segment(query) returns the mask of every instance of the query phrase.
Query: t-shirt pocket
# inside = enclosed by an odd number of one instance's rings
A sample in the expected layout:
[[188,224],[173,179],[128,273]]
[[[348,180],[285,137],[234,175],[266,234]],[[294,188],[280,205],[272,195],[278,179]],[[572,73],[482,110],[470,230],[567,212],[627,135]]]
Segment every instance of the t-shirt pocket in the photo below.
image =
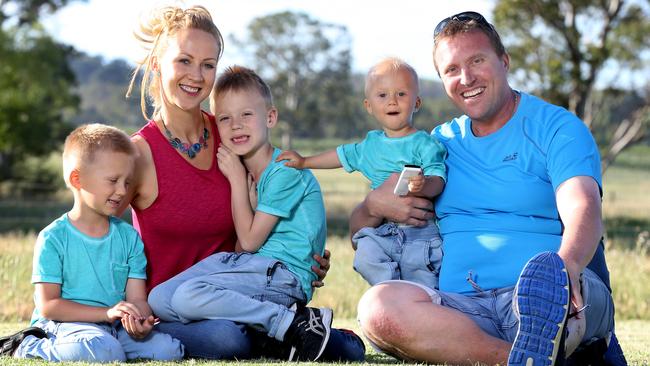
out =
[[126,284],[128,278],[129,270],[129,266],[124,264],[118,263],[111,263],[112,273],[113,289],[123,300],[125,296]]

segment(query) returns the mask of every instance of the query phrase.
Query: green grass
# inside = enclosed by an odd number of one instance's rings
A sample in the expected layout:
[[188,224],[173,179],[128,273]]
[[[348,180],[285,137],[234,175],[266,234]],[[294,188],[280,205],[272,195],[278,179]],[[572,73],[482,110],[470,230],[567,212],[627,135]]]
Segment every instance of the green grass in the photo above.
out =
[[[650,321],[635,320],[617,321],[617,335],[629,365],[648,365],[650,362],[650,341]],[[249,365],[276,364],[288,364],[288,363],[275,360],[259,359],[261,360],[239,361],[220,361],[188,360],[180,363],[184,365],[240,365],[245,366]],[[362,365],[371,365],[402,364],[402,362],[388,356],[375,353],[366,343],[366,361]],[[44,361],[38,360],[17,360],[6,358],[0,358],[0,365],[18,365],[22,366],[31,365],[44,365],[49,364]],[[10,323],[0,323],[0,334],[10,334],[28,325],[23,322],[12,322]],[[351,319],[337,319],[334,323],[334,327],[339,327],[351,329],[359,331],[355,320]],[[149,365],[169,365],[169,363],[159,362],[139,362],[134,364]],[[338,365],[346,363],[302,363],[306,365]],[[74,365],[89,365],[91,364],[79,362]]]

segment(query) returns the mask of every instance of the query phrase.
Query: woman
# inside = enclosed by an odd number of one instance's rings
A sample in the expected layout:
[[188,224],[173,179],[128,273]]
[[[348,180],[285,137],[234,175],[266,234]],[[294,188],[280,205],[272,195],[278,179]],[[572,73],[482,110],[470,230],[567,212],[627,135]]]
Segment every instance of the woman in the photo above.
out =
[[[133,221],[145,244],[145,253],[148,259],[148,290],[179,273],[209,255],[221,251],[234,251],[235,233],[232,220],[229,183],[217,167],[216,150],[220,141],[213,116],[201,110],[201,103],[208,97],[215,82],[217,64],[223,52],[223,39],[207,10],[199,5],[185,10],[177,7],[167,7],[156,10],[142,23],[136,36],[147,51],[146,57],[140,61],[129,86],[128,97],[139,71],[143,74],[141,85],[141,104],[143,115],[150,121],[132,137],[140,153],[137,163],[130,202],[133,212]],[[158,329],[172,335],[182,341],[190,357],[218,359],[225,358],[242,358],[259,355],[260,348],[282,349],[276,344],[269,344],[268,337],[256,335],[241,325],[226,320],[206,320],[188,324],[176,323],[161,323]],[[357,336],[346,331],[334,331],[323,357],[332,360],[363,360],[363,344]],[[324,257],[314,256],[322,267],[313,269],[322,280],[329,266],[328,253]],[[145,112],[145,98],[152,102],[154,109],[150,120]]]

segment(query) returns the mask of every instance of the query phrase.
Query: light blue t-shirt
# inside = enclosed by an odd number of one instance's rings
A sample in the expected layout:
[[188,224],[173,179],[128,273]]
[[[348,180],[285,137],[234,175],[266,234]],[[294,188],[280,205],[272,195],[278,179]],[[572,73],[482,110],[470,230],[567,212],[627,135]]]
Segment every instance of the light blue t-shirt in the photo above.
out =
[[394,138],[388,137],[382,130],[373,130],[368,132],[366,137],[362,142],[341,145],[337,147],[337,155],[344,169],[348,172],[360,171],[371,183],[371,188],[374,189],[381,185],[391,174],[401,172],[405,165],[416,165],[421,167],[425,176],[438,176],[446,180],[444,160],[446,155],[445,147],[434,137],[424,131],[419,131],[403,137]]
[[[33,260],[32,283],[55,283],[61,285],[61,298],[90,306],[110,307],[125,299],[127,278],[146,279],[146,261],[143,244],[138,233],[132,226],[118,218],[110,217],[108,234],[100,238],[91,237],[81,232],[71,224],[66,213],[39,232],[35,247]],[[32,316],[32,325],[40,318],[39,311],[35,309]]]
[[299,278],[304,292],[308,301],[312,298],[312,282],[318,278],[310,266],[318,264],[313,258],[313,254],[323,255],[326,238],[326,215],[320,186],[310,170],[300,170],[284,166],[285,161],[275,162],[281,150],[275,148],[271,161],[262,174],[257,185],[258,193],[258,204],[256,210],[272,215],[277,216],[279,220],[269,235],[264,245],[259,249],[258,254],[279,260],[285,264],[291,272]]
[[475,291],[467,280],[468,275],[483,291],[514,285],[525,263],[533,256],[542,251],[558,251],[563,230],[556,205],[555,191],[561,183],[574,176],[590,176],[602,187],[599,152],[592,136],[583,122],[567,110],[521,92],[521,99],[515,114],[500,130],[485,137],[473,136],[470,117],[462,116],[435,128],[432,132],[448,149],[447,165],[448,181],[444,190],[436,202],[436,211],[443,243],[444,254],[440,276],[440,289],[447,292],[468,293]]

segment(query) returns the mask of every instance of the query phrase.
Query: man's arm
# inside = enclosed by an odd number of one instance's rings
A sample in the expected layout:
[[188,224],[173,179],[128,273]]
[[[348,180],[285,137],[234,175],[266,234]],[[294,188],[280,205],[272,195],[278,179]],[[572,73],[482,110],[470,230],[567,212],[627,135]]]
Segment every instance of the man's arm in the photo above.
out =
[[376,227],[386,220],[418,226],[425,225],[433,216],[433,205],[431,201],[424,198],[409,196],[397,196],[392,192],[397,182],[399,175],[396,173],[390,176],[383,184],[368,194],[364,200],[353,211],[350,218],[350,230],[352,234],[364,227]]
[[560,185],[556,192],[556,198],[559,215],[564,225],[564,230],[561,245],[558,253],[564,262],[572,283],[572,299],[574,310],[579,309],[584,305],[580,292],[579,276],[592,258],[596,250],[603,231],[602,220],[602,212],[600,192],[598,184],[591,176],[577,176],[567,180]]

